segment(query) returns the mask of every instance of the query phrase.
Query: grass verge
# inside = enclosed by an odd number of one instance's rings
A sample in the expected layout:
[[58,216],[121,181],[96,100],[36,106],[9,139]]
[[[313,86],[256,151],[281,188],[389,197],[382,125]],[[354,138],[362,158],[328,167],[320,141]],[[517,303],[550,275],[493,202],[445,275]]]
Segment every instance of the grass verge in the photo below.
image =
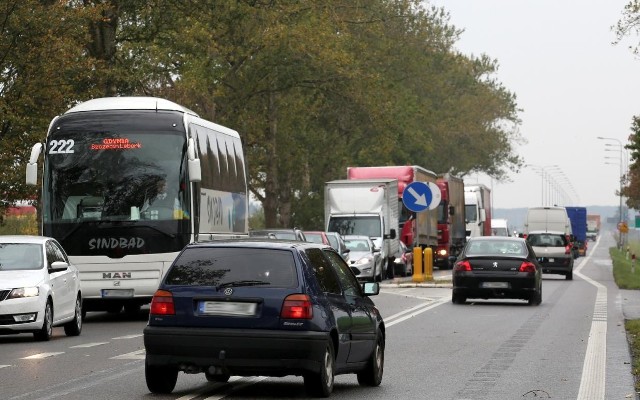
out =
[[[630,243],[628,249],[622,251],[614,247],[610,249],[610,255],[612,260],[614,280],[619,288],[626,289],[636,290],[640,289],[640,267],[638,263],[640,260],[640,243]],[[640,320],[626,320],[625,325],[632,361],[632,373],[634,377],[634,385],[636,393],[640,392]],[[637,259],[634,264],[632,254],[636,254]]]

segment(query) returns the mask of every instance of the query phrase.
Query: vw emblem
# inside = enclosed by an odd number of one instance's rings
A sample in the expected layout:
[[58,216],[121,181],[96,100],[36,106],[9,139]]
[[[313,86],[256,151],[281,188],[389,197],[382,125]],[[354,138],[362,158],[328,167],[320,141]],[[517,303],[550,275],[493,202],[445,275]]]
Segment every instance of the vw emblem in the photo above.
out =
[[233,288],[229,287],[230,288],[225,288],[224,293],[224,295],[229,296],[233,294]]
[[496,268],[498,267],[497,262],[493,262],[493,267]]

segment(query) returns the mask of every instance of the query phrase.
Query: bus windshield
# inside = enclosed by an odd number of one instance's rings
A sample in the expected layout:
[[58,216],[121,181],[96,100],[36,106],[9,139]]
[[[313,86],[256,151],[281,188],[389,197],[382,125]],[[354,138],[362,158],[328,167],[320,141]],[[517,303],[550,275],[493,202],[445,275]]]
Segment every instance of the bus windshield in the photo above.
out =
[[182,114],[177,112],[137,110],[133,111],[94,111],[66,114],[54,121],[47,139],[43,180],[43,231],[45,235],[57,238],[70,255],[105,255],[116,259],[128,255],[179,251],[188,243],[191,232],[189,205],[190,198],[186,162],[186,136]]
[[44,184],[44,204],[48,205],[43,214],[45,223],[66,222],[93,220],[104,221],[152,219],[177,219],[188,218],[184,211],[186,191],[183,161],[184,150],[186,138],[179,115],[152,113],[152,119],[141,116],[144,112],[133,112],[122,112],[81,113],[63,117],[56,121],[47,142],[46,177]]

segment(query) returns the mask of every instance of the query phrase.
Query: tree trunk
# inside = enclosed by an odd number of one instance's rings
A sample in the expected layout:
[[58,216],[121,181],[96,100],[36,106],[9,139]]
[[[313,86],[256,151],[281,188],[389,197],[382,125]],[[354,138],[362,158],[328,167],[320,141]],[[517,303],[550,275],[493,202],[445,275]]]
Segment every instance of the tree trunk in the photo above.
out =
[[277,104],[275,92],[270,91],[268,95],[268,128],[267,137],[268,141],[267,146],[270,156],[267,162],[266,169],[267,175],[265,185],[265,198],[263,205],[265,220],[265,228],[274,228],[278,227],[278,196],[279,186],[277,170]]

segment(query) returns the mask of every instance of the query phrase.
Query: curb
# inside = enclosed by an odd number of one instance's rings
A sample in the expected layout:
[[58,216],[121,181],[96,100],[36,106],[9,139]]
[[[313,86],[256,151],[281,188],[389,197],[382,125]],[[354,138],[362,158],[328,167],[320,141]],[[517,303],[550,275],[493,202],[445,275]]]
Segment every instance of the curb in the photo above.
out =
[[437,279],[433,281],[421,282],[413,282],[411,277],[407,278],[395,278],[391,281],[384,283],[380,283],[380,288],[409,288],[414,287],[437,288],[452,288],[452,284],[450,280]]

